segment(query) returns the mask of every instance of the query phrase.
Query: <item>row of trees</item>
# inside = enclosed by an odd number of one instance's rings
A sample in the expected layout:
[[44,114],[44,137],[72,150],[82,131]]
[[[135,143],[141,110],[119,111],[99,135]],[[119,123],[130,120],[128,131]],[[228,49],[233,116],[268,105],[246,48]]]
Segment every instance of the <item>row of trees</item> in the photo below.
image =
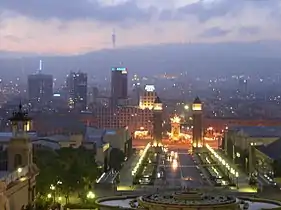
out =
[[95,157],[92,151],[81,148],[83,147],[77,149],[73,148],[62,148],[58,150],[38,149],[36,150],[34,155],[35,159],[35,162],[39,168],[40,172],[37,178],[37,191],[42,194],[47,194],[51,192],[51,190],[58,192],[65,197],[67,201],[71,192],[83,193],[92,188],[91,184],[92,185],[100,173],[95,161]]
[[[67,202],[71,191],[79,194],[81,198],[85,197],[85,193],[92,188],[92,186],[97,178],[101,175],[103,168],[98,168],[98,167],[95,161],[95,156],[93,151],[86,149],[82,147],[78,148],[70,148],[62,148],[58,150],[52,150],[44,148],[40,149],[36,149],[34,152],[34,161],[40,169],[40,172],[37,178],[37,192],[46,195],[50,192],[55,191],[61,195],[65,196]],[[120,150],[112,147],[110,154],[108,162],[109,167],[116,171],[120,171],[122,167],[125,157],[124,153]]]

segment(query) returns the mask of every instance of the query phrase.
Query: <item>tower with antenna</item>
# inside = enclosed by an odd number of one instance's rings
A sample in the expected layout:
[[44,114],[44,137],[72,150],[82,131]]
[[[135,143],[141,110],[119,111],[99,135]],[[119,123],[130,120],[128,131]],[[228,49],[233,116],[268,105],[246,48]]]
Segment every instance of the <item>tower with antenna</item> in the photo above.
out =
[[39,67],[38,72],[40,75],[42,73],[42,69],[43,63],[41,59],[40,59],[39,63]]
[[114,50],[116,46],[116,36],[115,29],[113,29],[112,36],[112,44]]

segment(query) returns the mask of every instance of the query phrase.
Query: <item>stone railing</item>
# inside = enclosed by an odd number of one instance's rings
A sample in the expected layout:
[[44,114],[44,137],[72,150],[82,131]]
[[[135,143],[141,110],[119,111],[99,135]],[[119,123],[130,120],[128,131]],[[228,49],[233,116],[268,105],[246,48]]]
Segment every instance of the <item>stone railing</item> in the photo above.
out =
[[29,170],[29,166],[26,166],[22,168],[19,168],[16,170],[10,173],[5,176],[1,177],[0,182],[4,182],[6,185],[7,186],[13,182],[18,180],[22,177],[24,177],[28,174]]

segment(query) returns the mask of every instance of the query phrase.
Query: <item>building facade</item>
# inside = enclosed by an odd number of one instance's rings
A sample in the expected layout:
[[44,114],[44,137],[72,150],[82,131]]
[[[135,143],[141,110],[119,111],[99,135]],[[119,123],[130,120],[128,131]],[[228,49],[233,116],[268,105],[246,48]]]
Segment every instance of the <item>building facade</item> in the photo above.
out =
[[193,121],[193,131],[192,129],[193,137],[193,147],[195,148],[202,147],[204,142],[203,141],[203,122],[202,117],[203,119],[202,112],[202,103],[198,96],[196,97],[192,105]]
[[[240,164],[244,170],[248,172],[250,175],[255,174],[262,168],[257,165],[259,161],[257,158],[257,154],[261,154],[262,149],[263,147],[267,148],[267,147],[275,142],[280,139],[281,135],[281,126],[238,126],[236,127],[232,127],[228,128],[227,132],[225,132],[223,142],[223,149],[228,156],[232,159],[234,164]],[[261,150],[257,150],[258,147]],[[260,158],[262,155],[259,155]]]
[[96,109],[96,113],[98,121],[98,127],[101,128],[119,128],[128,127],[128,131],[133,134],[135,131],[144,130],[149,132],[150,134],[152,131],[152,127],[153,111],[148,109],[141,109],[137,107],[129,106],[122,106],[124,107],[119,107],[115,108],[105,107]]
[[119,67],[113,67],[111,70],[111,104],[113,107],[118,106],[121,102],[121,104],[125,103],[123,101],[128,99],[128,73],[127,68]]
[[53,95],[53,77],[52,75],[48,75],[39,73],[38,74],[30,75],[28,77],[28,96],[29,100],[33,106],[40,105],[47,105],[51,103]]
[[146,85],[144,91],[140,96],[139,107],[142,109],[148,109],[152,110],[154,107],[154,103],[157,96],[154,85]]
[[31,119],[22,110],[21,104],[19,107],[19,111],[15,113],[10,119],[12,126],[12,137],[8,143],[5,151],[0,151],[6,153],[7,162],[5,171],[1,167],[0,188],[0,209],[15,210],[21,210],[23,206],[25,206],[33,202],[35,198],[36,194],[35,188],[36,180],[36,176],[38,175],[39,171],[35,164],[33,162],[33,155],[32,144],[28,135],[27,134],[28,129]]
[[70,73],[67,77],[66,86],[67,84],[68,94],[68,100],[69,108],[71,109],[82,110],[86,110],[87,108],[87,74],[82,72],[70,72]]
[[163,106],[162,102],[159,97],[156,97],[155,102],[154,100],[153,115],[153,140],[155,145],[155,142],[157,146],[162,144],[162,140],[163,126]]

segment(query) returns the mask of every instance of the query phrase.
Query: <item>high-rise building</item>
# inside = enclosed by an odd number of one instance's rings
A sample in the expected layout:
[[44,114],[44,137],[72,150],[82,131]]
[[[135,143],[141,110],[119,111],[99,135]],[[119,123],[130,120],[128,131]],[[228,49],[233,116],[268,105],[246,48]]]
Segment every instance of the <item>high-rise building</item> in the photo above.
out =
[[96,87],[92,87],[89,92],[88,94],[89,98],[88,96],[88,101],[89,105],[91,103],[97,103],[97,99],[99,95],[99,89]]
[[155,145],[160,146],[162,143],[162,139],[163,125],[163,118],[162,114],[163,110],[163,106],[162,102],[158,96],[157,96],[154,102],[153,113],[153,140]]
[[193,119],[193,147],[195,148],[202,147],[203,145],[203,131],[202,114],[202,103],[198,96],[196,97],[192,105]]
[[142,89],[141,83],[140,82],[140,78],[135,74],[132,79],[131,82],[132,93],[131,97],[132,101],[131,99],[131,105],[138,106],[139,106],[140,101],[140,97],[143,90]]
[[28,94],[30,102],[35,106],[41,104],[41,105],[45,105],[49,104],[52,100],[53,94],[53,77],[52,75],[48,75],[39,73],[37,74],[29,75],[28,78]]
[[70,72],[70,73],[67,77],[67,82],[66,80],[68,92],[68,97],[69,107],[72,109],[82,110],[86,110],[87,108],[87,75],[86,73],[78,72]]
[[128,75],[127,68],[121,67],[113,67],[111,70],[111,94],[112,106],[116,106],[122,104],[124,104],[125,103],[121,101],[127,100],[128,96]]
[[154,103],[157,96],[156,93],[154,85],[146,85],[144,89],[145,89],[141,96],[140,97],[139,107],[142,109],[151,109],[151,111],[154,107]]

